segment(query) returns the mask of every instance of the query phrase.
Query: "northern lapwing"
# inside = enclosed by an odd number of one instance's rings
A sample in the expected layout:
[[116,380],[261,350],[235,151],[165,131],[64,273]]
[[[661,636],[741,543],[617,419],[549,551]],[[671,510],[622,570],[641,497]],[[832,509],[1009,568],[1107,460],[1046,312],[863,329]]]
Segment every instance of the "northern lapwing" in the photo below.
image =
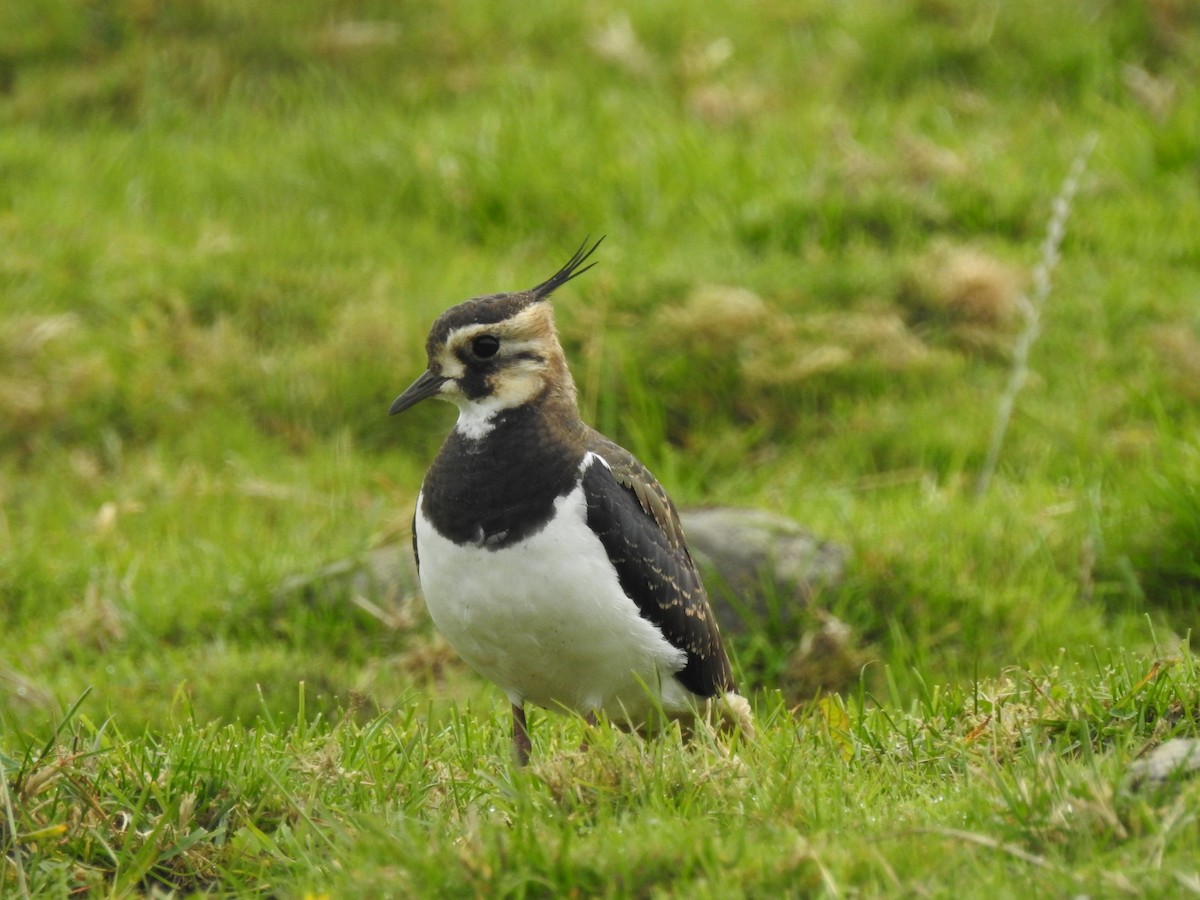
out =
[[549,299],[554,291],[596,264],[583,265],[604,238],[587,248],[586,241],[556,274],[529,290],[480,296],[451,307],[435,320],[426,342],[428,369],[390,405],[393,416],[432,396],[454,403],[459,409],[458,419],[425,477],[416,504],[412,533],[421,586],[434,624],[469,665],[504,691],[512,705],[514,753],[519,764],[527,763],[531,748],[525,704],[577,713],[593,724],[598,711],[619,725],[639,729],[659,713],[682,719],[714,713],[750,732],[749,704],[740,695],[704,588],[686,544],[676,508],[657,480],[632,454],[583,423]]

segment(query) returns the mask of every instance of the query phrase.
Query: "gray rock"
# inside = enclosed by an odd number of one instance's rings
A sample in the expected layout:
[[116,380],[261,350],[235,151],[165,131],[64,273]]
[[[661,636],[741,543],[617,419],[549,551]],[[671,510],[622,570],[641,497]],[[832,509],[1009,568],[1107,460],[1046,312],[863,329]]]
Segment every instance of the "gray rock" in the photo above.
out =
[[367,551],[361,556],[336,561],[311,572],[294,575],[282,582],[276,591],[275,598],[277,607],[300,601],[312,606],[343,606],[347,600],[364,613],[393,630],[412,628],[422,613],[416,567],[409,543],[390,544]]
[[1200,739],[1186,739],[1180,738],[1166,741],[1143,758],[1132,763],[1129,768],[1130,783],[1135,787],[1151,784],[1163,784],[1176,777],[1189,776],[1200,770]]
[[[709,590],[719,623],[728,634],[776,626],[795,636],[795,626],[817,592],[835,588],[843,580],[848,550],[817,538],[792,519],[764,511],[738,508],[713,508],[683,511],[682,520],[694,556]],[[290,577],[278,588],[278,603],[337,604],[348,600],[365,613],[393,628],[411,627],[421,615],[416,569],[408,542],[375,548],[359,557],[334,562],[315,571]]]
[[843,581],[849,550],[820,539],[790,518],[761,510],[722,507],[684,511],[681,515],[687,539],[710,594],[719,623],[729,634],[775,626],[794,634],[794,625],[818,592],[834,589]]

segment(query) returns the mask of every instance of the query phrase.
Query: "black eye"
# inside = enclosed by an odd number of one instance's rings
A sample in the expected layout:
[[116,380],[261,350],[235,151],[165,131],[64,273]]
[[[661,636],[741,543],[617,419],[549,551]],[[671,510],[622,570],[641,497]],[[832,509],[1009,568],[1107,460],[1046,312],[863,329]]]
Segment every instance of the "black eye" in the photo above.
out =
[[474,355],[480,358],[489,358],[494,356],[498,352],[500,345],[499,339],[492,335],[486,334],[475,338],[472,342],[472,351]]

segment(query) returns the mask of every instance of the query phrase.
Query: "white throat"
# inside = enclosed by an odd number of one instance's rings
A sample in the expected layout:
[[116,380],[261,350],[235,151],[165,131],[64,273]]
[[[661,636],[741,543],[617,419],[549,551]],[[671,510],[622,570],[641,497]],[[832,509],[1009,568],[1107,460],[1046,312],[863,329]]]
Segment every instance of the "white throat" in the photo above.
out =
[[510,405],[503,398],[492,396],[464,403],[459,408],[459,416],[453,429],[464,437],[476,441],[482,439],[495,428],[495,416]]
[[543,375],[540,366],[529,363],[521,363],[509,367],[491,380],[492,393],[472,400],[460,394],[447,397],[459,406],[459,416],[454,430],[470,440],[479,440],[494,430],[496,414],[508,409],[514,409],[533,400],[544,387]]

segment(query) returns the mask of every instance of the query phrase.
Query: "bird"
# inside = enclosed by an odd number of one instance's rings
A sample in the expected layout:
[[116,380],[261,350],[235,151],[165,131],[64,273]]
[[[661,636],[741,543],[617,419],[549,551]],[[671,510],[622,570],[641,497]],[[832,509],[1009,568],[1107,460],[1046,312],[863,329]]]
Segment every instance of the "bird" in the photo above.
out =
[[550,295],[597,264],[587,263],[605,237],[586,249],[590,238],[549,278],[527,290],[478,296],[450,307],[434,321],[425,344],[427,368],[389,407],[394,416],[431,397],[451,402],[459,415],[422,481],[413,514],[412,541],[420,586],[434,625],[470,667],[504,691],[512,711],[512,752],[518,765],[528,764],[532,747],[525,705],[578,714],[594,727],[601,712],[617,727],[641,731],[666,718],[688,722],[703,716],[753,732],[749,703],[740,694],[704,587],[686,542],[676,507],[655,477],[634,455],[583,422],[575,387],[556,328]]

